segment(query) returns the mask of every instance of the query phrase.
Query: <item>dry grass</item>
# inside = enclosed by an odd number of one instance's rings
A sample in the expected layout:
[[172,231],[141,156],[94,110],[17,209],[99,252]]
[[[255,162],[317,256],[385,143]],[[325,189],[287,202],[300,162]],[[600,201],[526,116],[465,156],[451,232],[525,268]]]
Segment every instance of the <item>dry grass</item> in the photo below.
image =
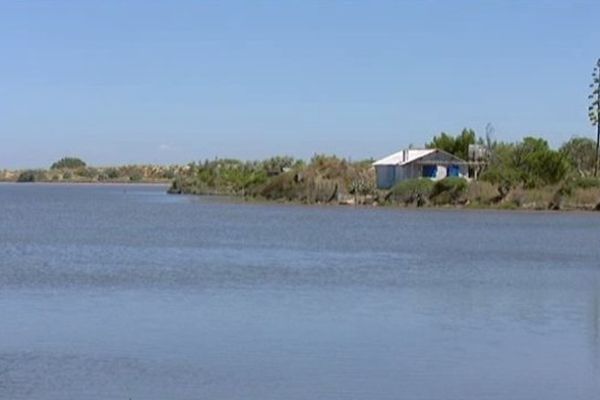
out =
[[499,194],[496,186],[488,182],[482,181],[472,181],[467,190],[466,196],[470,204],[475,205],[481,205],[486,206],[490,205],[498,198]]
[[566,207],[576,209],[595,209],[598,204],[600,204],[600,188],[578,188],[573,190],[571,194],[566,197],[565,202]]

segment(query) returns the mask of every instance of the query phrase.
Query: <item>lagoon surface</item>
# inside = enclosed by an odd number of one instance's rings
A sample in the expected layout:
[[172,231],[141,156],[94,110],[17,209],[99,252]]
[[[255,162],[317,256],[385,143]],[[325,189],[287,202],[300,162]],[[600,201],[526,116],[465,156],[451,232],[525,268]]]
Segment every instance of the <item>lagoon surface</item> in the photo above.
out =
[[594,399],[600,392],[600,214],[367,209],[232,203],[222,199],[165,195],[165,187],[122,185],[82,185],[0,184],[0,399],[441,399]]

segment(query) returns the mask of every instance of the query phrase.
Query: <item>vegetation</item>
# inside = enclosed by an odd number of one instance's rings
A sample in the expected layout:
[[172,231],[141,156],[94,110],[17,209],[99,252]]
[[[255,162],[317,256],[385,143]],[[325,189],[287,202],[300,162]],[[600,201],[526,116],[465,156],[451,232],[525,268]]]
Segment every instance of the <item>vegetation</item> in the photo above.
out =
[[481,176],[481,180],[498,185],[499,191],[505,193],[512,188],[520,185],[530,189],[556,184],[565,178],[568,174],[573,161],[566,154],[550,149],[548,143],[543,139],[531,137],[527,137],[522,141],[514,144],[508,143],[494,143],[486,169]]
[[420,178],[418,179],[412,179],[399,182],[392,188],[388,197],[392,202],[401,203],[405,205],[409,205],[413,204],[418,206],[422,206],[428,204],[430,196],[435,184],[432,180],[425,178]]
[[40,181],[43,175],[43,171],[35,170],[27,170],[20,173],[17,178],[17,182],[22,182],[24,183]]
[[580,177],[592,176],[594,172],[596,155],[595,142],[588,138],[574,137],[567,142],[563,144],[559,150],[563,156],[567,159],[573,171],[577,173]]
[[389,190],[378,190],[375,186],[375,173],[371,160],[354,162],[333,156],[317,155],[307,162],[287,157],[276,157],[262,161],[243,161],[228,159],[219,159],[190,164],[186,170],[176,176],[172,183],[170,193],[209,194],[232,195],[247,198],[315,204],[369,204],[413,206],[455,206],[539,209],[596,208],[600,202],[600,181],[592,177],[595,163],[594,142],[589,139],[574,137],[554,151],[543,138],[529,137],[514,143],[492,141],[489,132],[485,140],[478,138],[472,129],[464,129],[460,135],[454,136],[443,133],[433,138],[426,146],[439,148],[462,158],[468,158],[468,145],[477,143],[485,148],[483,163],[478,167],[479,179],[469,181],[454,176],[436,182],[424,178],[402,181]]
[[434,204],[443,205],[448,204],[453,205],[464,204],[468,201],[464,196],[467,191],[468,185],[467,181],[465,179],[457,177],[450,177],[437,181],[433,186],[431,194],[431,198]]
[[64,157],[51,165],[50,169],[69,169],[84,168],[86,167],[86,163],[80,159],[75,157]]
[[[0,171],[0,181],[33,182],[163,182],[168,183],[185,170],[188,166],[165,166],[143,165],[129,165],[117,167],[97,167],[83,166],[73,167],[77,164],[57,162],[53,166],[61,165],[63,167],[46,170],[30,170],[12,171],[4,170]],[[64,167],[64,165],[70,165],[71,167]]]
[[435,136],[430,143],[426,144],[426,148],[436,148],[445,151],[465,160],[468,160],[468,146],[476,143],[476,135],[474,130],[465,128],[461,133],[455,137],[444,132],[442,132],[439,136]]
[[351,203],[372,200],[375,193],[375,177],[370,161],[354,162],[327,155],[315,155],[308,163],[288,157],[276,157],[261,161],[251,161],[243,162],[238,160],[220,159],[190,164],[187,170],[173,181],[170,193],[176,193],[231,195],[236,195],[278,201],[297,201],[311,204],[338,201]]
[[260,161],[243,161],[232,159],[216,159],[180,166],[151,166],[129,165],[117,167],[90,167],[78,158],[68,157],[55,162],[49,170],[0,171],[0,180],[26,182],[171,182],[169,193],[236,196],[252,199],[310,204],[365,204],[413,206],[452,206],[543,209],[600,209],[600,179],[594,177],[596,143],[589,138],[573,137],[556,150],[551,148],[545,139],[529,136],[515,143],[492,141],[488,131],[486,140],[478,139],[473,129],[464,129],[458,136],[443,133],[433,138],[427,147],[437,147],[463,158],[468,158],[468,145],[476,143],[484,147],[483,158],[477,168],[477,179],[466,180],[458,177],[450,177],[436,182],[425,178],[402,181],[389,190],[377,190],[373,160],[353,161],[329,155],[316,155],[307,162],[288,156],[279,156]]

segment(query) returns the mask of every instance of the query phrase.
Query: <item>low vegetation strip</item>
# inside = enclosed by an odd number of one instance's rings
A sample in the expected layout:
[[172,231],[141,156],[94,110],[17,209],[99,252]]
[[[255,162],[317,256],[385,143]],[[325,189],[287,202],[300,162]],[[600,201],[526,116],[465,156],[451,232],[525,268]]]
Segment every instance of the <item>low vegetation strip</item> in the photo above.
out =
[[74,157],[65,157],[52,164],[49,169],[35,169],[15,171],[10,171],[6,170],[0,171],[0,181],[25,182],[135,182],[162,182],[169,183],[178,175],[184,172],[187,166],[134,165],[127,165],[115,167],[93,167],[89,166],[81,159]]
[[133,165],[116,167],[92,167],[76,157],[65,157],[44,170],[0,171],[0,180],[24,182],[171,182],[169,193],[180,194],[239,196],[248,199],[309,204],[384,205],[411,207],[461,207],[522,209],[585,210],[600,210],[600,180],[593,176],[595,164],[595,143],[591,139],[574,137],[556,150],[550,148],[545,139],[529,137],[515,143],[498,142],[477,137],[472,130],[466,129],[457,136],[442,133],[425,146],[463,157],[468,156],[468,146],[476,143],[486,149],[486,159],[471,171],[477,179],[450,177],[435,181],[428,178],[409,179],[399,182],[389,190],[377,189],[373,159],[354,161],[328,155],[316,155],[308,161],[286,156],[279,156],[260,161],[243,161],[232,159],[216,159],[180,166]]
[[595,160],[595,142],[585,138],[573,138],[557,150],[552,150],[544,139],[529,137],[515,143],[498,142],[487,139],[478,139],[472,130],[465,129],[457,136],[442,133],[425,146],[464,157],[468,152],[468,145],[477,143],[487,148],[487,157],[477,170],[478,179],[468,180],[452,176],[436,182],[426,178],[401,181],[389,190],[377,190],[372,160],[352,161],[333,156],[317,155],[307,162],[289,157],[275,157],[262,161],[247,162],[229,159],[220,159],[191,164],[173,179],[170,193],[227,195],[272,201],[318,204],[392,205],[414,207],[478,207],[540,209],[600,209],[600,180],[592,177]]

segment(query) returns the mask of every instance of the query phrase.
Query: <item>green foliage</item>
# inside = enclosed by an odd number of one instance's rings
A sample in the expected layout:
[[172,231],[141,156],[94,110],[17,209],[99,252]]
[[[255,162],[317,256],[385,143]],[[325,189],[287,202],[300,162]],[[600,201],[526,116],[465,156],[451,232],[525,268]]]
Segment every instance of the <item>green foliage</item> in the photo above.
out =
[[144,177],[140,174],[138,173],[134,173],[128,177],[131,182],[138,182],[142,180],[143,178]]
[[570,195],[578,189],[600,189],[600,178],[592,177],[580,177],[578,178],[570,179],[564,182],[559,189],[559,193],[565,195]]
[[561,154],[563,154],[569,163],[580,176],[588,176],[593,174],[596,158],[595,142],[589,138],[573,137],[570,140],[563,144],[559,150]]
[[465,179],[458,177],[449,177],[436,182],[426,178],[411,179],[399,182],[391,189],[389,197],[393,202],[402,203],[406,205],[413,204],[420,206],[424,205],[430,202],[437,205],[452,204],[457,204],[466,201],[466,193],[469,185]]
[[428,148],[436,148],[447,152],[465,160],[468,158],[468,146],[471,144],[475,144],[476,140],[476,135],[474,130],[465,128],[461,133],[455,137],[446,133],[442,132],[439,136],[435,136],[431,142],[425,145]]
[[107,179],[113,180],[119,178],[119,171],[115,168],[107,168],[105,171],[105,172]]
[[456,204],[461,201],[468,188],[468,183],[464,178],[456,177],[448,177],[436,182],[433,186],[430,197],[434,203],[439,205],[444,204]]
[[263,161],[261,163],[264,170],[267,176],[273,176],[278,175],[292,168],[297,162],[293,157],[285,156],[276,156]]
[[96,168],[88,167],[81,167],[76,169],[76,171],[75,171],[77,175],[87,179],[88,180],[93,180],[93,179],[98,177],[99,173],[97,169]]
[[37,173],[37,172],[32,170],[28,170],[20,173],[17,179],[17,182],[21,182],[25,183],[30,182],[34,182],[38,180]]
[[266,179],[267,173],[263,166],[255,162],[243,162],[238,160],[226,159],[220,159],[212,161],[206,161],[200,164],[193,163],[185,176],[176,176],[172,191],[179,191],[187,193],[204,194],[238,194],[245,195],[247,190],[252,187],[263,183]]
[[306,201],[306,190],[299,176],[290,172],[289,172],[275,176],[271,179],[260,189],[258,193],[261,197],[272,200],[297,201]]
[[566,176],[569,171],[569,164],[565,156],[559,152],[550,149],[547,142],[543,139],[527,137],[521,143],[516,146],[515,150],[514,167],[521,171],[522,181],[526,187],[536,187],[555,184],[561,181]]
[[86,167],[86,163],[80,159],[75,157],[64,157],[51,165],[50,169],[74,169],[84,167]]
[[492,149],[492,152],[489,163],[486,169],[480,176],[480,180],[491,183],[497,186],[501,196],[504,196],[509,190],[520,182],[520,172],[514,165],[513,156],[515,145],[506,143],[495,143]]
[[419,178],[417,179],[411,179],[402,181],[396,184],[390,191],[390,199],[396,202],[407,204],[416,204],[420,206],[425,204],[427,202],[435,184],[431,179],[423,178]]
[[212,194],[248,196],[280,201],[295,201],[309,203],[328,203],[342,196],[354,195],[358,202],[361,196],[374,196],[375,188],[374,170],[369,162],[354,163],[333,156],[323,155],[315,155],[308,164],[290,157],[275,157],[262,161],[247,162],[230,159],[218,159],[190,164],[186,171],[176,175],[170,189],[171,193]]
[[466,195],[469,200],[472,204],[480,206],[485,205],[485,206],[493,204],[500,200],[499,193],[496,186],[488,182],[482,181],[472,181],[468,186]]
[[570,170],[570,165],[568,159],[563,153],[550,149],[547,142],[541,138],[527,137],[517,144],[510,144],[502,143],[496,144],[492,150],[492,155],[487,170],[483,172],[480,178],[485,181],[499,185],[501,193],[512,187],[520,184],[528,188],[533,188],[558,183],[566,177]]

